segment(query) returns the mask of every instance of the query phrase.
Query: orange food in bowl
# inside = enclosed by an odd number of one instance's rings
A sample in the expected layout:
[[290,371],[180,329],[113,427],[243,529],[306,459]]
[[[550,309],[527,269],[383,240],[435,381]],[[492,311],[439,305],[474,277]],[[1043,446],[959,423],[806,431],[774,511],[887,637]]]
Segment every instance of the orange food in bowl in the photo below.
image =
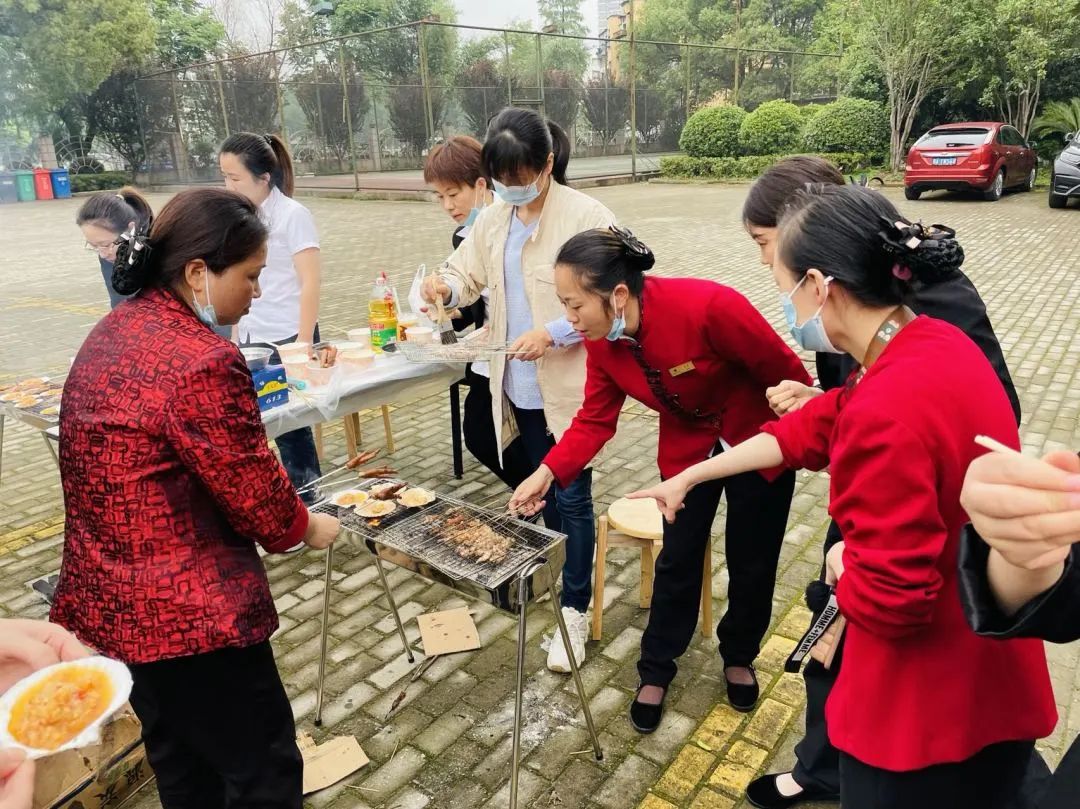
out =
[[90,667],[65,667],[30,687],[13,705],[8,731],[14,740],[28,747],[45,750],[54,750],[75,737],[100,717],[107,709],[113,697],[113,686],[107,673]]

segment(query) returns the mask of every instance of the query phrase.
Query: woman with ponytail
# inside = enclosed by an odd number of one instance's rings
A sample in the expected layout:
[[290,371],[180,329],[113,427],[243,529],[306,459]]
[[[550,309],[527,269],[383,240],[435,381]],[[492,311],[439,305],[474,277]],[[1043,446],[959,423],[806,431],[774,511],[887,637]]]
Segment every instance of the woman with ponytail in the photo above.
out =
[[[236,327],[240,345],[261,345],[269,348],[298,341],[312,347],[319,341],[318,319],[321,281],[321,260],[318,234],[311,213],[292,197],[294,186],[293,164],[286,145],[278,135],[241,132],[230,136],[220,147],[219,164],[227,188],[243,195],[256,205],[269,230],[266,264],[260,280],[262,293]],[[294,485],[300,489],[321,475],[312,428],[303,428],[279,436],[276,440],[285,467]],[[271,361],[277,363],[280,359],[275,348]]]
[[181,192],[165,206],[151,228],[124,234],[116,256],[113,283],[120,294],[138,294],[96,324],[77,355],[65,384],[60,421],[60,465],[66,514],[63,560],[51,618],[98,652],[127,663],[135,680],[130,702],[142,723],[143,738],[164,809],[301,809],[302,769],[291,708],[277,671],[269,641],[279,622],[258,547],[275,554],[300,543],[324,549],[337,537],[337,519],[308,512],[267,443],[250,374],[236,345],[214,333],[212,326],[234,326],[258,297],[268,233],[251,201],[223,189],[200,188]]
[[112,309],[128,297],[116,291],[112,283],[113,265],[120,236],[124,232],[149,229],[153,215],[149,204],[141,194],[132,187],[124,187],[118,192],[108,191],[95,193],[88,197],[77,213],[76,221],[85,239],[85,248],[98,254],[100,266]]
[[[489,288],[488,323],[495,340],[511,343],[510,360],[499,354],[491,363],[492,422],[500,454],[520,434],[530,472],[538,467],[557,437],[564,432],[584,398],[585,356],[579,337],[566,322],[555,289],[553,269],[560,246],[577,233],[611,224],[615,217],[604,205],[565,184],[571,144],[561,128],[530,109],[506,108],[491,120],[481,154],[484,175],[492,180],[497,200],[478,214],[469,235],[455,251],[437,282],[427,280],[422,295],[432,304],[439,294],[450,307],[469,306]],[[595,538],[590,469],[558,489],[543,513],[546,526],[567,534],[567,560],[563,570],[562,606],[576,662],[583,662]],[[571,672],[569,654],[557,633],[551,644],[547,664],[552,671]]]
[[[645,277],[655,260],[651,251],[627,231],[613,228],[578,233],[563,246],[556,260],[555,285],[570,324],[584,339],[588,360],[584,404],[537,471],[516,490],[510,508],[526,513],[538,511],[550,486],[568,487],[614,434],[627,395],[659,413],[658,467],[663,478],[671,477],[755,434],[761,424],[775,418],[768,408],[764,390],[784,379],[810,380],[797,357],[745,297],[728,287],[702,279]],[[735,667],[750,671],[769,623],[779,548],[783,540],[794,484],[794,473],[778,468],[726,477],[696,491],[681,522],[665,526],[663,548],[657,561],[649,623],[641,640],[640,685],[629,715],[637,731],[650,734],[660,723],[666,691],[677,671],[676,661],[686,650],[696,627],[704,559],[721,494],[727,495],[726,555],[730,575],[728,611],[716,629],[733,707],[749,711],[758,698],[756,680],[743,684],[731,681]]]
[[[799,191],[780,224],[771,270],[795,341],[806,350],[851,355],[859,365],[844,386],[818,395],[741,444],[632,497],[655,497],[667,520],[677,525],[689,511],[699,486],[730,475],[778,466],[830,471],[830,513],[844,536],[827,554],[827,579],[846,624],[843,664],[826,706],[829,740],[839,751],[839,797],[842,805],[862,809],[1001,809],[1017,799],[1037,740],[1055,729],[1056,711],[1042,642],[1028,639],[998,640],[977,635],[965,622],[959,590],[958,555],[966,515],[960,498],[966,470],[983,451],[974,441],[982,434],[1017,448],[1020,442],[1012,407],[995,370],[979,347],[955,325],[911,311],[905,304],[915,284],[941,284],[956,271],[958,246],[948,229],[907,225],[883,194],[859,187],[828,186]],[[819,643],[836,644],[835,625]]]

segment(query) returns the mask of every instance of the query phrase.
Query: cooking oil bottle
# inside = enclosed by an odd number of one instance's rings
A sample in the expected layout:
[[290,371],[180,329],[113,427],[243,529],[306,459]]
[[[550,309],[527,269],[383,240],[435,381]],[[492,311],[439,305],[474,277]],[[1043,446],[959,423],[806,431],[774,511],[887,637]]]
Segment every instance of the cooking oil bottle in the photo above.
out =
[[381,272],[373,287],[369,301],[369,320],[371,347],[377,353],[382,353],[384,345],[395,342],[397,336],[397,301],[393,288],[389,283],[385,272]]

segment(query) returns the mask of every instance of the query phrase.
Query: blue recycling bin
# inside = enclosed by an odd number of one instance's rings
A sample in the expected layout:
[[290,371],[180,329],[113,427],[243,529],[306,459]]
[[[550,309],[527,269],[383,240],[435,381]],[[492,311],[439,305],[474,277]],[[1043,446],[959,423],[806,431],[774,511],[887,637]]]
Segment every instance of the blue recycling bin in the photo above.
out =
[[16,183],[16,177],[14,173],[0,173],[0,203],[12,203],[18,201],[18,191]]
[[59,168],[50,170],[52,190],[54,198],[59,199],[71,198],[72,194],[69,174],[67,169]]

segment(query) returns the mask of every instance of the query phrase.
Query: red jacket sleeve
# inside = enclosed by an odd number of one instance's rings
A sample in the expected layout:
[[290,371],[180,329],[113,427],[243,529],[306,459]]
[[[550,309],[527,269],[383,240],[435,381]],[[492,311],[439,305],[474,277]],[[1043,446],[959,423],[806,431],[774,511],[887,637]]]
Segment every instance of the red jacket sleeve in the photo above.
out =
[[237,533],[259,543],[271,552],[279,552],[295,545],[307,531],[308,513],[277,458],[270,449],[260,416],[251,377],[235,347],[223,346],[207,354],[183,374],[173,402],[166,412],[165,433],[183,463],[197,475]]
[[746,297],[732,288],[722,287],[712,297],[706,319],[706,337],[714,351],[744,365],[752,377],[764,387],[774,386],[785,380],[794,380],[810,386],[813,380],[798,357]]
[[843,558],[845,570],[836,588],[839,607],[847,619],[882,638],[902,638],[931,623],[936,598],[943,582],[938,565],[947,540],[947,528],[940,511],[936,474],[932,454],[910,428],[886,416],[866,410],[843,424],[842,448],[838,446],[832,468],[833,494],[830,510],[845,539]]
[[557,482],[564,488],[572,482],[615,434],[620,413],[626,394],[605,371],[593,352],[589,351],[587,355],[587,375],[583,403],[569,427],[544,459],[544,464],[550,468]]
[[787,467],[797,469],[821,470],[829,465],[833,430],[839,410],[839,401],[843,388],[838,388],[812,398],[800,409],[762,426],[762,431],[772,435],[777,439]]

